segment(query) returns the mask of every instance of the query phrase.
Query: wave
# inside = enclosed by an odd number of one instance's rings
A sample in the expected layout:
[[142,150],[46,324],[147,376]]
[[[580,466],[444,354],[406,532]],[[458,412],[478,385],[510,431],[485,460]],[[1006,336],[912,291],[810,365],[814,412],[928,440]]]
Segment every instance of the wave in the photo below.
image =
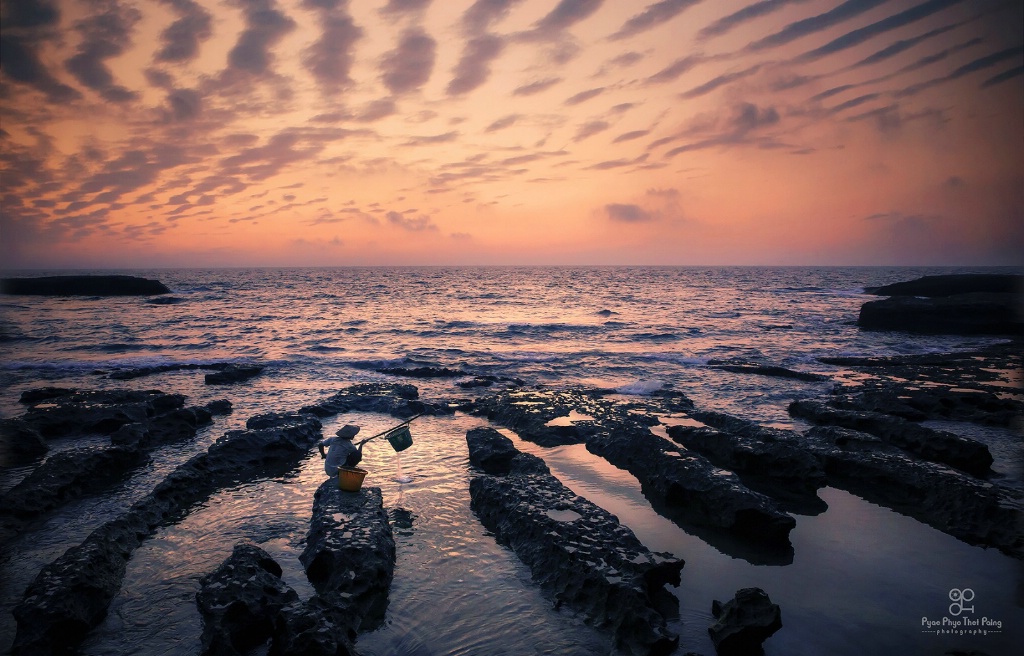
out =
[[615,391],[621,394],[644,396],[661,390],[668,387],[668,383],[660,380],[638,380],[615,388]]

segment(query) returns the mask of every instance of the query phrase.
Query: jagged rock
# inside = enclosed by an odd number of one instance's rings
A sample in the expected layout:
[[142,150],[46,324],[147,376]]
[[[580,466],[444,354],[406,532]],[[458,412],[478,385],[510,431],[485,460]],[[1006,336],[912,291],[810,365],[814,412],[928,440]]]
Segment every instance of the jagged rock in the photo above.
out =
[[474,428],[467,433],[467,440],[470,445],[469,456],[470,463],[486,473],[491,474],[503,475],[508,473],[512,459],[521,453],[513,445],[511,440],[492,429],[486,428]]
[[733,599],[723,604],[717,600],[712,603],[712,615],[717,619],[708,630],[719,656],[745,656],[761,653],[762,643],[782,627],[780,607],[772,602],[766,593],[758,588],[745,588],[737,591]]
[[13,656],[35,656],[41,654],[74,654],[87,633],[105,619],[109,604],[120,588],[128,559],[140,543],[139,532],[147,530],[134,517],[110,521],[96,529],[79,547],[72,547],[53,563],[44,567],[26,591],[23,601],[11,611],[19,626],[11,652]]
[[205,384],[231,384],[247,380],[257,376],[262,372],[263,367],[258,365],[230,364],[219,370],[205,375]]
[[728,432],[722,432],[706,427],[668,426],[667,432],[671,438],[685,447],[706,457],[715,465],[739,474],[744,483],[775,498],[786,500],[805,512],[820,512],[826,508],[816,495],[816,490],[827,484],[824,470],[819,459],[807,450],[803,440],[791,431],[758,427],[735,421],[720,413],[701,411],[691,411],[691,415],[701,422],[721,428]]
[[315,596],[308,603],[294,602],[281,609],[275,621],[273,642],[269,651],[269,656],[356,656],[357,653],[350,638],[343,628],[341,631],[333,618],[335,609],[328,607]]
[[83,541],[43,568],[26,591],[24,599],[13,611],[18,624],[12,654],[67,653],[83,640],[87,632],[103,620],[110,602],[120,587],[127,561],[144,538],[169,517],[179,516],[222,486],[259,476],[267,476],[292,466],[304,456],[320,437],[320,422],[310,415],[275,415],[260,419],[264,428],[242,431],[229,431],[204,453],[199,454],[177,468],[148,494],[119,518],[103,524]]
[[934,430],[914,423],[903,418],[876,412],[847,410],[832,408],[822,402],[810,400],[799,400],[790,403],[789,412],[792,416],[803,418],[818,424],[838,426],[876,435],[888,443],[916,454],[928,460],[947,464],[976,475],[984,475],[989,471],[994,459],[985,444],[947,432]]
[[[150,461],[149,451],[157,445],[193,438],[200,426],[210,423],[213,414],[205,407],[177,408],[184,397],[156,392],[83,392],[69,389],[62,394],[41,394],[47,398],[35,405],[25,414],[26,419],[8,420],[22,428],[23,432],[39,434],[31,425],[39,427],[51,437],[75,436],[80,429],[109,428],[125,418],[138,420],[123,424],[109,435],[113,446],[71,449],[57,453],[38,465],[32,472],[4,495],[0,507],[0,545],[10,539],[27,521],[83,495],[98,493],[127,477],[131,471]],[[71,423],[64,413],[82,420],[82,426]]]
[[865,289],[866,293],[884,296],[909,296],[938,297],[974,293],[1024,293],[1024,276],[1011,274],[947,274],[926,276],[914,280]]
[[21,419],[17,418],[0,420],[0,465],[5,467],[29,462],[42,456],[48,451],[48,446],[38,431]]
[[485,472],[470,480],[471,506],[483,525],[493,532],[497,540],[508,545],[531,570],[539,586],[558,601],[584,613],[593,624],[612,633],[617,647],[633,653],[666,654],[675,649],[679,638],[667,630],[664,616],[655,609],[652,600],[669,594],[662,588],[668,583],[678,586],[683,562],[670,554],[652,553],[614,516],[572,492],[551,475],[541,459],[516,451],[510,440],[491,428],[478,428],[466,433],[471,462],[480,463]]
[[404,419],[417,414],[452,414],[454,410],[446,406],[418,401],[419,394],[416,386],[405,384],[373,383],[365,383],[352,386],[316,404],[305,406],[300,411],[322,417],[351,411],[383,413]]
[[308,578],[321,600],[333,609],[332,613],[353,638],[357,631],[370,630],[382,621],[387,607],[388,593],[393,576],[396,556],[394,540],[379,488],[363,488],[357,493],[342,492],[335,479],[327,479],[318,489],[314,497],[313,514],[306,547],[300,557]]
[[238,543],[232,553],[217,569],[200,580],[200,589],[196,595],[196,601],[203,623],[201,639],[201,653],[219,656],[242,656],[252,649],[267,643],[273,636],[275,623],[282,608],[298,600],[298,594],[281,580],[282,569],[267,552],[252,543]]
[[[602,400],[603,391],[545,392],[523,390],[501,393],[477,401],[474,412],[515,430],[520,437],[544,446],[584,442],[588,450],[636,476],[645,494],[656,504],[671,511],[672,519],[690,524],[723,529],[760,545],[788,546],[788,533],[795,525],[795,520],[780,509],[772,499],[746,487],[735,474],[719,469],[697,454],[683,450],[668,440],[652,434],[647,427],[660,423],[651,413],[656,409],[642,404],[612,404]],[[677,392],[655,397],[650,402],[660,404],[659,411],[693,408],[691,402]],[[574,411],[591,419],[551,424],[554,419],[568,416]]]
[[122,480],[131,471],[149,460],[148,454],[140,449],[126,446],[111,446],[99,448],[73,449],[55,453],[3,496],[0,506],[0,517],[6,519],[11,516],[22,520],[31,518],[53,509],[69,500],[109,487],[112,483]]
[[105,377],[110,379],[125,380],[133,379],[150,375],[175,371],[205,369],[216,371],[222,371],[233,366],[239,366],[234,364],[225,362],[205,364],[187,363],[177,363],[118,370],[108,373]]
[[172,291],[162,283],[156,280],[124,275],[68,275],[25,278],[7,278],[0,280],[0,293],[14,295],[91,296],[156,295],[169,293]]
[[[672,428],[669,433],[678,436],[691,448],[708,452],[712,458],[732,459],[733,464],[752,463],[759,468],[770,467],[773,448],[767,445],[785,443],[801,450],[817,461],[826,478],[818,483],[845,489],[870,501],[908,515],[969,543],[996,547],[1019,559],[1024,553],[1024,532],[1019,507],[1024,496],[1020,492],[994,485],[938,463],[923,461],[871,434],[835,427],[815,427],[801,435],[793,431],[761,427],[754,423],[719,413],[697,412],[699,419],[723,431],[716,434]],[[769,456],[759,455],[767,448]]]
[[819,374],[797,371],[778,366],[719,360],[709,360],[707,365],[711,368],[738,373],[744,373],[793,379],[810,382],[829,381],[829,377]]
[[66,390],[59,388],[46,388],[23,393],[21,402],[31,404],[21,419],[44,437],[67,437],[91,433],[110,434],[127,424],[147,422],[153,417],[183,406],[185,397],[178,394],[168,394],[155,390],[140,391],[124,390]]
[[875,436],[844,428],[818,426],[804,434],[807,448],[821,458],[830,484],[914,518],[968,543],[994,547],[1015,558],[1024,559],[1024,522],[1020,510],[1024,497],[1019,491],[988,483],[941,464],[914,459],[901,450],[885,443]]

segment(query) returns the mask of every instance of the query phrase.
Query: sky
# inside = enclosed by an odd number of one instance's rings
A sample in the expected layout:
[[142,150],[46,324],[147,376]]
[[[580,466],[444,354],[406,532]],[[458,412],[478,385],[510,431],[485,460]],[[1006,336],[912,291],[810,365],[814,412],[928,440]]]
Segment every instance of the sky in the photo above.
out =
[[1024,4],[1017,0],[373,0],[3,0],[0,33],[0,268],[27,268],[539,264],[596,265],[1024,265]]

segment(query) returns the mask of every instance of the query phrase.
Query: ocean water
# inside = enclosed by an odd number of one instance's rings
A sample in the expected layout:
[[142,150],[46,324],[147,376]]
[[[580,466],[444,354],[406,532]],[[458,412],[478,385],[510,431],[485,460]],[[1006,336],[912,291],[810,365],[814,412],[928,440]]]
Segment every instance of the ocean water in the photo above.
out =
[[[14,639],[13,608],[37,570],[143,495],[177,465],[256,413],[295,410],[356,382],[412,382],[427,400],[474,398],[487,390],[458,388],[453,379],[407,379],[377,373],[381,367],[441,366],[558,389],[582,386],[616,389],[624,400],[667,387],[682,391],[701,408],[718,410],[768,425],[803,429],[785,410],[793,399],[822,397],[837,382],[856,380],[857,374],[818,362],[819,356],[908,354],[975,348],[993,339],[860,332],[853,324],[866,288],[925,275],[986,269],[848,268],[520,267],[160,270],[123,272],[163,280],[173,291],[174,304],[154,304],[143,298],[0,297],[0,415],[18,416],[20,392],[40,386],[153,389],[186,394],[190,405],[228,397],[235,411],[201,432],[195,441],[161,448],[152,461],[106,495],[78,500],[53,513],[0,557],[0,650]],[[679,590],[680,613],[671,626],[682,636],[680,652],[715,653],[706,632],[712,599],[726,600],[741,587],[760,586],[782,607],[784,628],[764,644],[767,654],[941,653],[950,648],[973,648],[1000,655],[1024,640],[1024,572],[1019,561],[970,545],[836,488],[819,491],[829,510],[817,516],[796,516],[791,565],[760,565],[727,555],[654,512],[634,478],[578,447],[540,448],[504,431],[523,449],[543,457],[566,486],[616,514],[651,549],[673,552],[687,561]],[[395,524],[399,558],[385,625],[360,637],[357,646],[363,654],[608,654],[608,640],[566,609],[556,611],[531,582],[529,570],[482,528],[470,510],[465,432],[484,420],[460,415],[416,420],[413,447],[399,455],[384,445],[366,448],[367,485],[380,486]],[[298,561],[322,467],[315,452],[292,473],[221,491],[178,523],[162,529],[136,552],[108,618],[84,644],[83,654],[198,654],[199,617],[193,602],[199,578],[222,562],[238,539],[253,539],[277,558],[300,597],[311,594]],[[922,633],[922,617],[943,618],[950,588],[973,588],[979,613],[1002,622],[1001,633],[936,636]],[[202,370],[168,372],[121,382],[101,375],[119,369],[178,363],[210,364],[221,360],[265,365],[262,376],[233,386],[206,386]],[[827,383],[728,373],[707,367],[708,360],[732,358],[828,375]],[[945,428],[986,439],[1007,462],[1019,457],[1019,435],[959,425]],[[359,413],[327,420],[324,435],[349,422],[372,434],[395,423],[391,417]],[[0,492],[17,483],[27,468],[0,470]]]

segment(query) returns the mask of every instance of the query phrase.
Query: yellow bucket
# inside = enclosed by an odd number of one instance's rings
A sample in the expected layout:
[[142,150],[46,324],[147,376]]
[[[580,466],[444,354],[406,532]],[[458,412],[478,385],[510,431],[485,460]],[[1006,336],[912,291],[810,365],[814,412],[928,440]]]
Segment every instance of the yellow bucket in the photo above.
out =
[[356,492],[360,491],[362,483],[368,471],[358,468],[340,467],[338,471],[338,483],[341,490],[349,492]]

